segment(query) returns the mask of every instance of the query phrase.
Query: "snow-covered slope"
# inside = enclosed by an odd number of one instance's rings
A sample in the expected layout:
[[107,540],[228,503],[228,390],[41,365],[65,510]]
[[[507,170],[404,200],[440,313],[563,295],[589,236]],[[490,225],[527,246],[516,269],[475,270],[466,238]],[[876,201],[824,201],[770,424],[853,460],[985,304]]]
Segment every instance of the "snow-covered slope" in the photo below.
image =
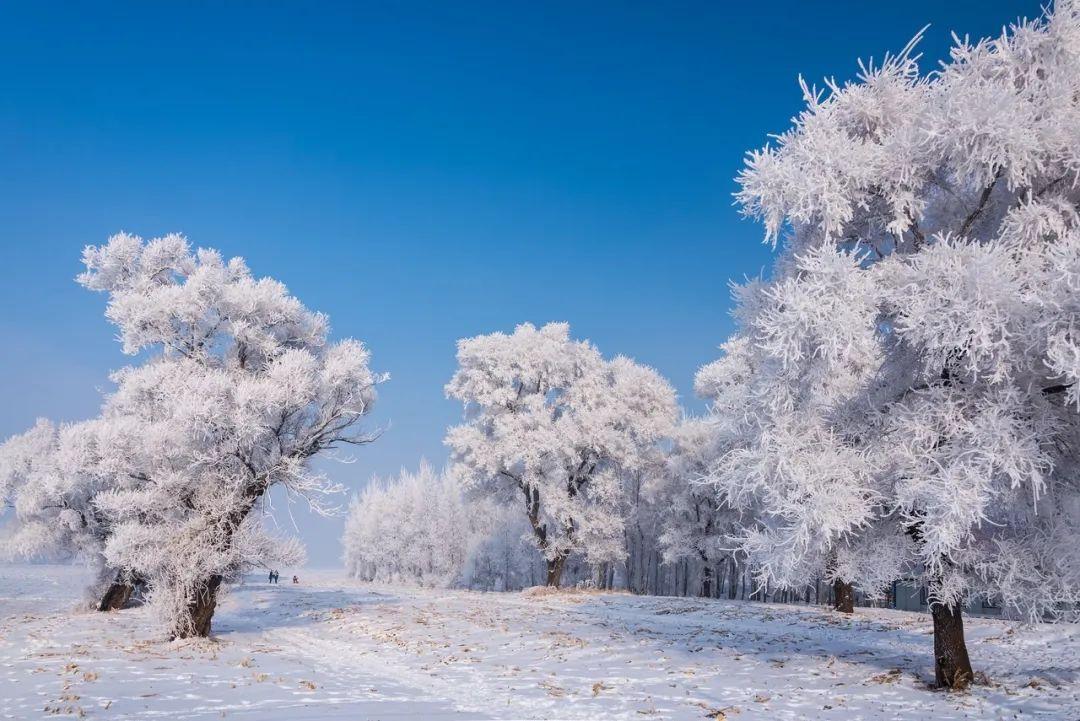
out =
[[78,569],[52,566],[0,566],[0,718],[35,719],[54,713],[113,719],[203,718],[308,719],[602,718],[607,719],[915,719],[1080,718],[1080,629],[1073,625],[1026,628],[999,620],[967,620],[972,660],[991,680],[967,694],[947,694],[925,688],[932,677],[930,619],[922,614],[860,609],[852,621],[818,609],[736,602],[640,597],[618,594],[488,594],[358,586],[334,573],[304,574],[301,585],[268,586],[260,580],[232,590],[215,621],[216,641],[164,642],[143,608],[110,615],[75,611],[82,579]]

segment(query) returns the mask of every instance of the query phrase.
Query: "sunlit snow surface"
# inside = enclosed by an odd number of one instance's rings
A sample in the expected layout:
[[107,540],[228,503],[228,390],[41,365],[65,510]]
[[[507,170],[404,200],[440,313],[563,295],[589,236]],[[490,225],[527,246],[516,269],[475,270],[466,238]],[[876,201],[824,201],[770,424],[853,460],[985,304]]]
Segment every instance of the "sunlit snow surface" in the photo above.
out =
[[359,586],[337,573],[303,573],[301,585],[268,586],[260,579],[231,590],[215,620],[216,642],[164,642],[143,608],[107,615],[76,610],[84,574],[77,569],[53,566],[0,566],[0,718],[37,719],[53,714],[109,719],[455,719],[460,718],[749,719],[1080,719],[1080,629],[1071,624],[1030,629],[995,620],[966,620],[974,666],[988,673],[992,684],[962,695],[928,691],[924,681],[932,677],[930,619],[920,614],[861,609],[851,621],[819,609],[737,602],[640,597],[618,594],[485,594]]

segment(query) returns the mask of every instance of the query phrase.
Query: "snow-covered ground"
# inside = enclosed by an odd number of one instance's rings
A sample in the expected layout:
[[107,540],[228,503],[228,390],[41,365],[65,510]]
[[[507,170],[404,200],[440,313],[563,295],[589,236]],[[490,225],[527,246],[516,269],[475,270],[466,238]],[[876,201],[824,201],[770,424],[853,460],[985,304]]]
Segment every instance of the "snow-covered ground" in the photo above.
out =
[[1080,629],[1073,625],[1027,628],[996,620],[969,619],[966,626],[974,664],[989,675],[990,684],[959,695],[933,691],[925,683],[932,678],[930,620],[925,615],[860,608],[852,621],[818,609],[736,602],[641,597],[619,594],[488,594],[359,586],[337,573],[303,574],[301,585],[268,586],[260,580],[232,589],[215,620],[216,641],[163,642],[144,608],[107,615],[74,610],[81,591],[82,572],[60,566],[0,566],[0,718],[36,719],[63,713],[105,719],[448,719],[469,718],[738,719],[1080,719]]

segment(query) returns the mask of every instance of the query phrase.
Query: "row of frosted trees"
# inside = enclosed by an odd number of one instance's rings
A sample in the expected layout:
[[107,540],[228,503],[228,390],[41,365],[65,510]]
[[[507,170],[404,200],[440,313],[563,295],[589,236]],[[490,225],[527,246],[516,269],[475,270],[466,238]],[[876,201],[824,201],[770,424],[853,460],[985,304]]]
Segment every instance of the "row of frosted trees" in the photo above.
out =
[[963,640],[962,607],[974,595],[996,599],[1008,613],[1033,621],[1072,615],[1080,598],[1080,198],[1080,6],[1062,1],[1044,19],[1016,24],[995,40],[957,39],[948,61],[932,74],[920,74],[913,43],[842,85],[829,80],[821,90],[802,84],[806,108],[773,144],[749,154],[736,197],[746,215],[760,220],[779,254],[770,275],[735,287],[737,333],[723,344],[721,357],[699,371],[696,391],[711,403],[707,417],[679,420],[673,390],[652,371],[621,357],[608,361],[558,323],[463,340],[447,395],[464,404],[464,422],[447,433],[451,475],[467,496],[519,507],[552,585],[578,560],[601,585],[611,585],[613,564],[622,567],[622,585],[642,591],[641,576],[657,575],[653,553],[669,563],[665,584],[684,584],[693,558],[693,583],[715,594],[718,558],[733,557],[751,571],[756,589],[802,589],[818,575],[837,583],[839,601],[850,604],[851,586],[872,598],[884,596],[897,578],[926,587],[935,631],[936,680],[944,687],[963,687],[974,677]]
[[[912,45],[878,65],[863,65],[855,82],[803,88],[806,108],[773,144],[749,155],[736,200],[779,250],[770,274],[735,288],[737,332],[696,376],[696,391],[710,406],[701,418],[681,418],[673,388],[655,372],[624,357],[606,358],[559,323],[463,339],[447,395],[464,406],[463,421],[446,433],[451,459],[445,473],[428,468],[371,486],[354,504],[346,541],[350,569],[365,578],[498,588],[583,581],[652,593],[694,588],[707,595],[804,594],[815,578],[836,584],[839,602],[849,605],[853,588],[873,599],[901,577],[927,587],[934,626],[938,683],[962,688],[973,676],[963,641],[961,606],[971,596],[990,596],[1012,614],[1036,621],[1075,611],[1080,580],[1080,121],[1080,6],[1069,0],[1038,21],[1018,24],[993,41],[957,39],[949,60],[931,74],[921,74]],[[269,533],[258,516],[275,485],[328,513],[340,487],[310,469],[310,459],[321,452],[373,441],[357,424],[370,411],[381,376],[370,371],[368,351],[358,341],[329,342],[326,316],[310,311],[275,281],[254,279],[244,265],[171,236],[148,241],[122,234],[84,252],[83,286],[109,294],[107,313],[126,352],[143,362],[117,372],[98,418],[58,427],[43,421],[0,451],[0,492],[13,511],[2,545],[11,555],[72,552],[97,564],[101,608],[121,605],[133,586],[143,587],[173,636],[208,635],[219,588],[250,566],[295,561],[303,554],[296,541]]]
[[348,572],[364,580],[438,587],[460,586],[488,590],[511,590],[536,585],[580,585],[638,593],[771,600],[834,601],[850,612],[854,595],[849,583],[822,563],[796,582],[776,585],[760,573],[742,546],[740,534],[756,523],[753,512],[732,508],[719,493],[714,475],[734,445],[725,425],[738,400],[724,396],[734,383],[747,383],[722,360],[704,367],[697,376],[697,393],[712,404],[708,417],[681,417],[672,387],[652,370],[621,358],[606,362],[590,343],[572,340],[566,323],[553,323],[540,328],[525,323],[510,334],[496,333],[460,342],[460,368],[447,388],[448,394],[465,402],[465,422],[449,430],[446,441],[453,451],[451,463],[439,472],[422,460],[416,473],[406,470],[393,479],[375,479],[352,501],[343,542]]

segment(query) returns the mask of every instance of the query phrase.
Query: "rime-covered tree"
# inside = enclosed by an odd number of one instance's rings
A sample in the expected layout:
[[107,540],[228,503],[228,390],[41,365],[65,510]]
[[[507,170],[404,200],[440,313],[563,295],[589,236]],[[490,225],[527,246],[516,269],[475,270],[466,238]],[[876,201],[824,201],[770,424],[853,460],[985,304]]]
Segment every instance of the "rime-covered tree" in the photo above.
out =
[[[852,578],[844,574],[836,559],[864,516],[865,490],[849,481],[862,467],[864,456],[835,441],[831,421],[836,399],[845,397],[881,363],[877,340],[856,330],[872,322],[875,311],[856,302],[866,288],[861,276],[843,279],[844,259],[833,254],[800,258],[792,272],[790,258],[780,258],[773,283],[754,281],[736,289],[737,313],[741,333],[722,346],[723,356],[700,370],[697,386],[709,389],[714,418],[724,426],[728,448],[712,469],[726,505],[741,513],[752,529],[742,548],[750,553],[759,586],[775,583],[785,587],[800,584],[823,570],[834,584],[837,610],[852,612]],[[836,286],[836,292],[824,298],[803,297],[788,273],[818,278],[823,287]],[[779,531],[770,530],[769,518],[784,518]],[[829,498],[828,505],[807,505],[807,499]]]
[[715,567],[732,558],[731,545],[728,535],[731,531],[731,514],[720,502],[714,489],[704,482],[709,470],[722,453],[720,429],[708,418],[687,418],[680,422],[673,435],[672,445],[664,467],[652,477],[649,493],[659,516],[661,532],[657,540],[665,561],[672,562],[687,560],[700,567],[700,594],[709,598],[718,592]]
[[1080,6],[1069,0],[1038,21],[1019,23],[994,40],[956,40],[950,59],[935,74],[921,75],[911,46],[843,86],[830,81],[824,93],[803,86],[807,107],[774,145],[750,154],[737,197],[747,213],[764,221],[769,240],[784,236],[785,248],[771,279],[742,289],[738,317],[760,369],[749,443],[716,477],[727,499],[750,499],[765,512],[746,530],[743,545],[767,578],[785,585],[833,552],[836,573],[873,594],[898,577],[914,578],[928,586],[935,631],[935,667],[939,685],[962,688],[973,677],[963,638],[961,607],[972,596],[989,595],[1032,621],[1074,610],[1080,586],[1080,492],[1077,459],[1080,393],[1080,214]]
[[101,247],[86,247],[80,284],[109,294],[107,317],[116,325],[125,353],[146,357],[144,363],[114,373],[115,391],[105,400],[100,423],[136,429],[120,443],[99,443],[98,451],[105,466],[120,466],[140,483],[132,487],[114,486],[95,495],[94,506],[112,526],[103,550],[107,565],[136,572],[148,582],[152,599],[173,636],[208,635],[221,582],[253,563],[296,560],[297,544],[270,536],[255,513],[271,486],[279,485],[307,499],[316,511],[327,511],[326,495],[340,489],[309,468],[309,459],[325,450],[372,440],[357,430],[357,421],[371,409],[379,377],[370,372],[368,351],[354,339],[329,344],[326,316],[308,310],[277,281],[253,278],[241,259],[226,261],[214,250],[191,251],[184,237],[173,235],[147,241],[121,233]]
[[[759,499],[751,494],[717,493],[717,478],[727,469],[743,469],[757,429],[758,403],[762,400],[760,384],[768,377],[758,365],[760,356],[745,337],[736,336],[721,346],[722,356],[700,368],[695,377],[695,394],[708,403],[708,414],[700,418],[685,419],[675,437],[667,462],[666,474],[669,497],[665,504],[668,511],[662,542],[666,556],[673,557],[693,553],[712,563],[726,558],[736,575],[746,574],[745,557],[734,541],[740,529],[757,516]],[[732,491],[732,487],[724,485],[721,490]]]
[[138,480],[127,473],[125,467],[105,465],[99,449],[102,444],[123,445],[134,429],[122,423],[112,424],[90,421],[60,426],[41,419],[29,431],[11,438],[0,447],[0,496],[11,509],[13,517],[0,541],[0,551],[8,558],[75,558],[88,564],[97,571],[90,593],[100,611],[122,608],[132,594],[133,580],[127,570],[111,567],[105,562],[104,548],[112,527],[94,502],[97,495],[111,488],[136,485]]
[[518,326],[512,334],[496,333],[458,341],[458,369],[446,389],[448,396],[464,403],[465,422],[449,430],[445,441],[451,450],[452,470],[471,493],[523,506],[539,549],[547,560],[547,584],[557,587],[569,554],[579,550],[592,563],[622,558],[621,475],[642,468],[661,439],[671,432],[676,416],[675,395],[669,384],[654,371],[621,357],[606,361],[589,342],[571,340],[566,323],[552,323],[538,329],[528,323]]
[[538,585],[538,579],[542,578],[545,564],[534,543],[531,529],[525,517],[517,508],[500,505],[489,500],[478,501],[466,499],[467,505],[484,526],[474,537],[459,577],[460,584],[464,587],[489,591],[501,591],[516,590]]
[[373,479],[351,504],[345,531],[345,557],[347,566],[354,575],[370,580],[405,581],[427,586],[444,587],[454,583],[464,564],[475,529],[470,527],[475,517],[468,512],[456,482],[442,473],[438,473],[422,460],[415,474],[403,469],[399,476],[388,481]]
[[[505,512],[486,499],[466,499],[456,479],[445,471],[438,472],[422,460],[417,471],[402,470],[398,476],[387,480],[375,478],[351,502],[343,539],[346,567],[351,575],[362,580],[444,587],[460,585],[478,588],[504,589],[522,586],[521,580],[536,560],[535,551],[529,557],[521,552],[522,523],[509,523]],[[507,538],[507,526],[513,526]]]

